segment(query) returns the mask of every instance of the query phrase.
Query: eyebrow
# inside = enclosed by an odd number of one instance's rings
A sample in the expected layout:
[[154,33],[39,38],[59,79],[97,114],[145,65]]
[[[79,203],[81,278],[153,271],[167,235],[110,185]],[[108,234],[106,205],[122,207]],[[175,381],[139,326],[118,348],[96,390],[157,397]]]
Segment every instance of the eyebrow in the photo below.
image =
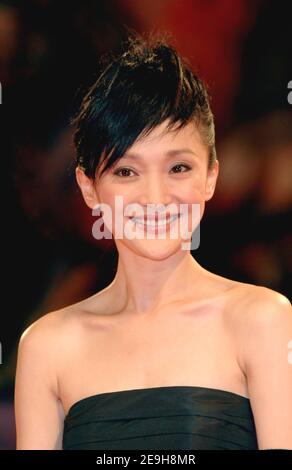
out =
[[[194,151],[189,148],[182,148],[180,149],[171,149],[164,153],[165,157],[170,158],[177,155],[184,153],[187,153],[195,155],[197,158],[197,154]],[[137,153],[130,152],[124,154],[124,158],[134,159],[141,158]]]

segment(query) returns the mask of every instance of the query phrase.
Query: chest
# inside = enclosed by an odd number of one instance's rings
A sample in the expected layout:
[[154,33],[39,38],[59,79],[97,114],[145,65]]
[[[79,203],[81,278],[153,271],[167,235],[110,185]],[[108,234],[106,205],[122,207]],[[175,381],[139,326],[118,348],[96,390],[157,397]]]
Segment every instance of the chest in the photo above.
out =
[[84,326],[78,340],[76,347],[63,357],[61,377],[62,391],[68,402],[77,396],[86,396],[107,391],[175,384],[188,385],[202,384],[206,386],[217,385],[217,388],[234,389],[234,383],[240,383],[241,378],[237,363],[234,344],[231,332],[227,328],[220,312],[209,309],[197,310],[196,315],[190,310],[168,312],[168,314],[155,317],[122,322],[107,318],[104,322]]

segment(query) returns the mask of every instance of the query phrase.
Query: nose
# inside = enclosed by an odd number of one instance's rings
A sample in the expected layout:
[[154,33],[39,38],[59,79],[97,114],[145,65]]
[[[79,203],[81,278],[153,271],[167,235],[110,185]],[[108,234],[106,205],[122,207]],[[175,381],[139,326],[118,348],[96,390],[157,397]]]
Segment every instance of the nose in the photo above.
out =
[[153,205],[159,209],[160,206],[165,206],[169,205],[172,201],[173,197],[171,193],[171,189],[169,185],[161,175],[157,173],[149,175],[141,185],[140,192],[140,196],[139,201],[142,206],[149,204]]

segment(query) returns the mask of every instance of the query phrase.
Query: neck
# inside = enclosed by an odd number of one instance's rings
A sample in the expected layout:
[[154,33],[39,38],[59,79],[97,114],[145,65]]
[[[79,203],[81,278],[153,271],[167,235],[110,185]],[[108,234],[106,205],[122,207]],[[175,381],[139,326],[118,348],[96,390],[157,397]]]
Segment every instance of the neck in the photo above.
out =
[[118,304],[120,309],[124,309],[128,311],[143,315],[161,308],[173,302],[182,300],[194,294],[196,287],[204,269],[197,263],[189,251],[182,250],[167,258],[162,260],[154,260],[138,255],[129,250],[126,254],[123,249],[119,254],[117,271],[115,277],[110,286],[112,296]]

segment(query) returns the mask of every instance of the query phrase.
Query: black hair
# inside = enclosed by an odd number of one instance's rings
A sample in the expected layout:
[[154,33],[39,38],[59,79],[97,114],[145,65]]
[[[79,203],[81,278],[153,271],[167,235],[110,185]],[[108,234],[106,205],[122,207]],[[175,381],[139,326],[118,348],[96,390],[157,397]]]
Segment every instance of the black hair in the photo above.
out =
[[177,123],[177,131],[193,120],[198,126],[203,141],[209,149],[209,168],[213,166],[216,159],[214,119],[210,106],[207,86],[189,67],[186,60],[179,56],[175,48],[167,42],[165,33],[161,35],[152,32],[146,36],[137,33],[129,35],[124,43],[124,49],[119,54],[107,53],[101,59],[101,69],[97,79],[84,96],[77,114],[71,122],[75,125],[74,142],[77,152],[77,165],[82,168],[88,177],[95,179],[98,166],[107,160],[101,174],[113,165],[139,137],[145,136],[158,125],[169,119],[168,130],[172,130]]

